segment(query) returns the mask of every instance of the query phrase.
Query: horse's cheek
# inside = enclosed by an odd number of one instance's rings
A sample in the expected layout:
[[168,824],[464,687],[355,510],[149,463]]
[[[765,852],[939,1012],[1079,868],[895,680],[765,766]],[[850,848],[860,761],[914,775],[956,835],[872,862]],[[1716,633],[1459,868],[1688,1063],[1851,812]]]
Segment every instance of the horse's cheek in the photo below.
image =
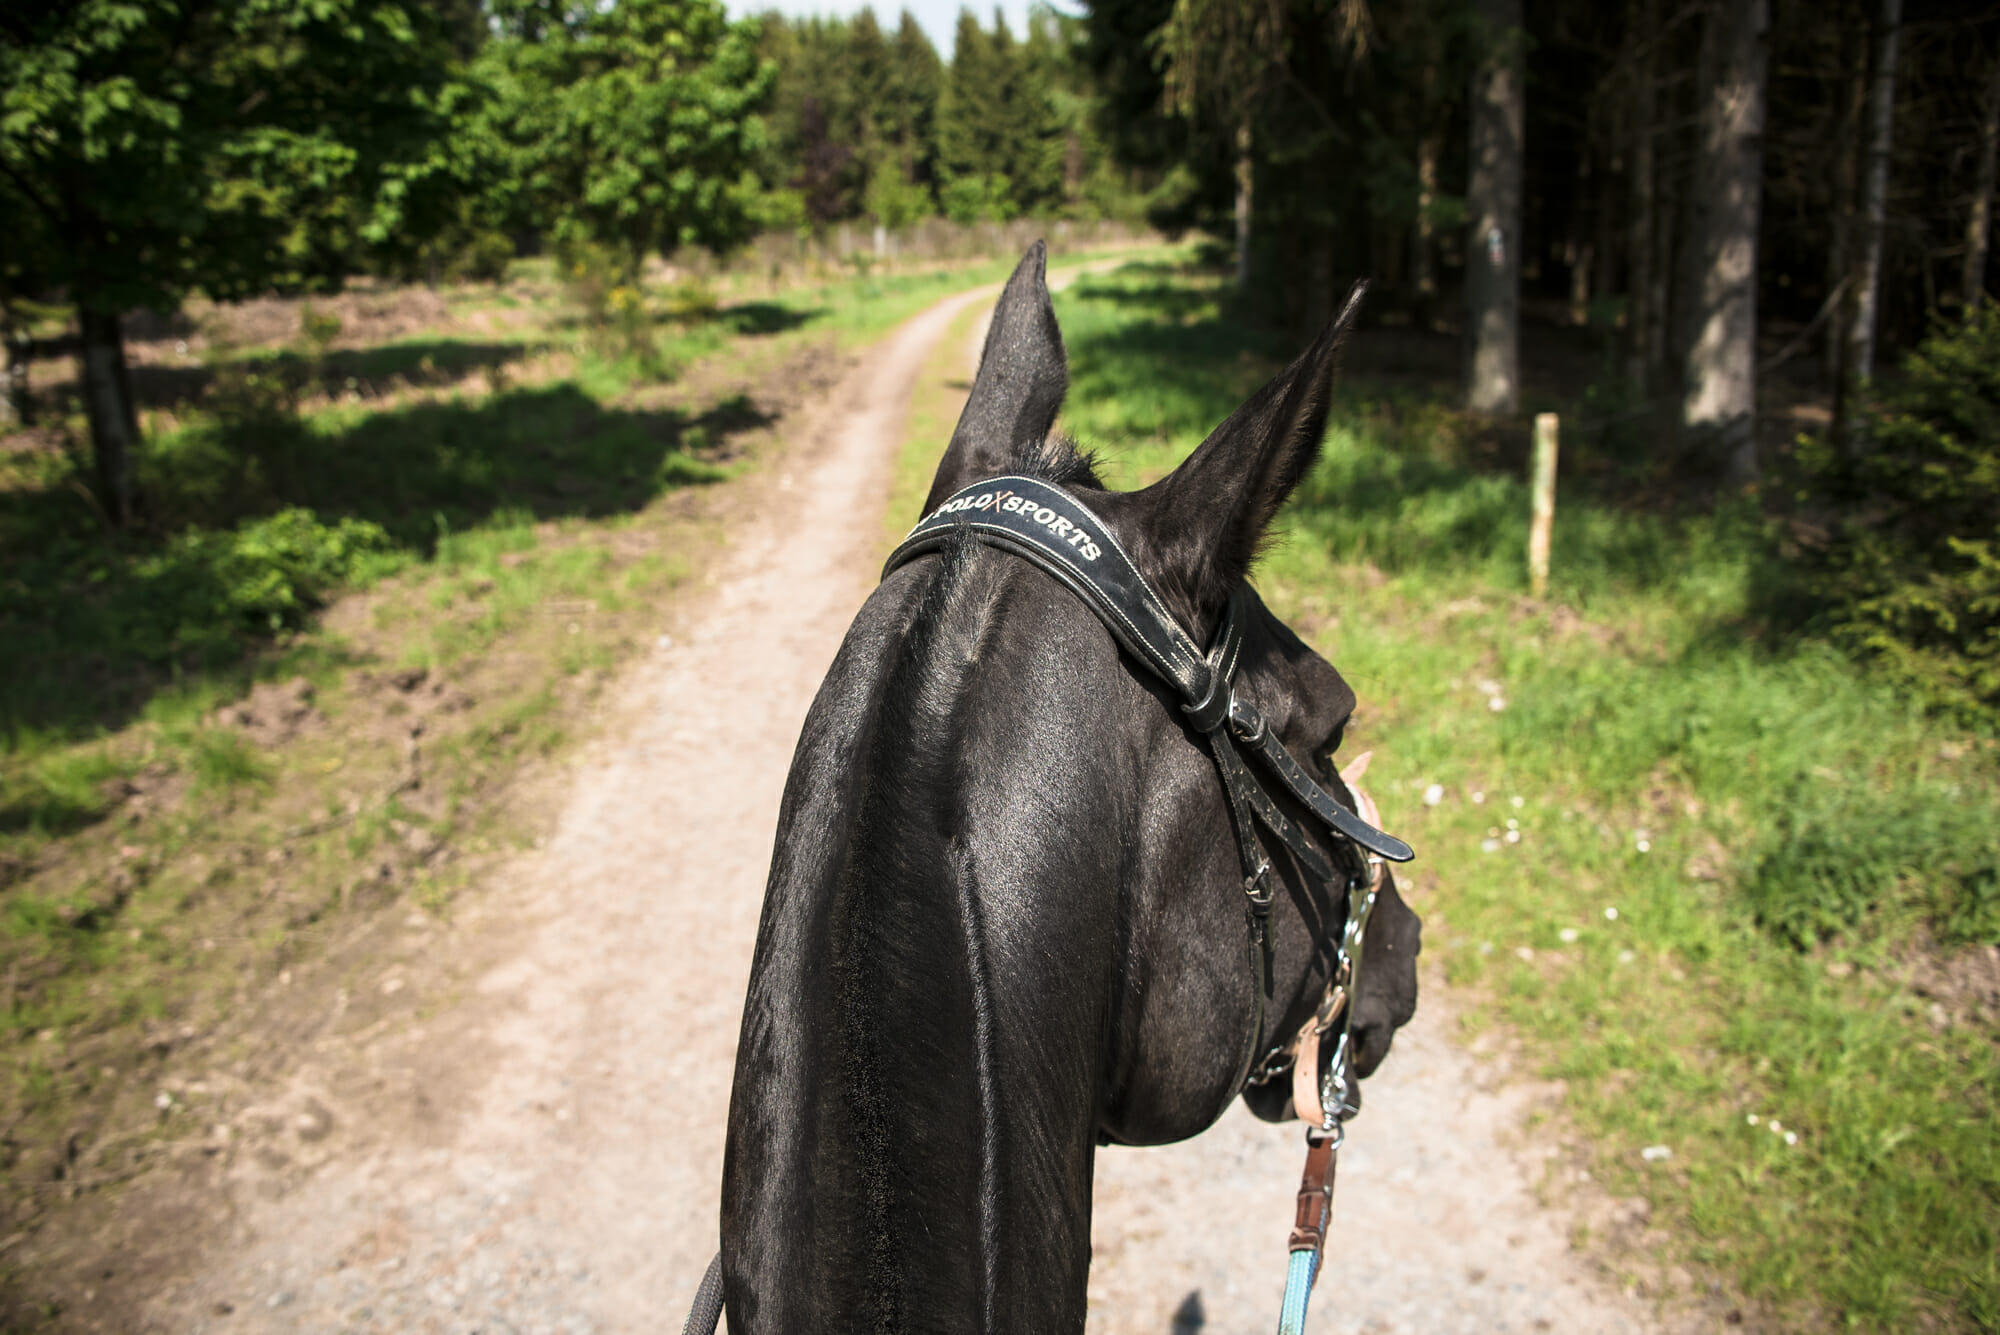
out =
[[1421,919],[1402,902],[1392,880],[1384,887],[1370,924],[1369,938],[1355,1014],[1355,1066],[1360,1077],[1372,1074],[1389,1052],[1395,1030],[1413,1018],[1417,1001],[1416,961],[1421,947]]

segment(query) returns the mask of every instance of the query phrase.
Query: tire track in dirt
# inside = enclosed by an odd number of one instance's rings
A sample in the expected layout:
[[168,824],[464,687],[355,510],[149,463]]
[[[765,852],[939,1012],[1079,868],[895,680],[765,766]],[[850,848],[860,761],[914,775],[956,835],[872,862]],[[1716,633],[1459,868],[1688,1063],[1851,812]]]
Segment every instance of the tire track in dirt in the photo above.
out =
[[[851,617],[875,580],[882,507],[909,397],[934,342],[993,288],[953,296],[902,326],[851,373],[765,486],[768,499],[739,530],[692,632],[635,666],[612,694],[605,736],[586,750],[552,837],[482,888],[458,927],[430,930],[424,949],[467,960],[464,993],[354,1058],[391,1097],[332,1093],[308,1075],[270,1103],[301,1143],[289,1166],[243,1154],[218,1189],[219,1240],[181,1280],[150,1296],[144,1326],[166,1331],[645,1331],[677,1329],[716,1240],[716,1197],[734,1042],[781,789],[801,720]],[[1485,1089],[1477,1062],[1445,1039],[1450,1015],[1433,994],[1377,1079],[1343,1160],[1335,1252],[1318,1301],[1317,1331],[1650,1331],[1644,1312],[1566,1246],[1562,1223],[1533,1200],[1533,1160],[1508,1147],[1523,1095]],[[1096,1333],[1267,1330],[1274,1324],[1299,1161],[1297,1128],[1258,1125],[1237,1106],[1215,1130],[1183,1146],[1100,1155],[1090,1330]]]

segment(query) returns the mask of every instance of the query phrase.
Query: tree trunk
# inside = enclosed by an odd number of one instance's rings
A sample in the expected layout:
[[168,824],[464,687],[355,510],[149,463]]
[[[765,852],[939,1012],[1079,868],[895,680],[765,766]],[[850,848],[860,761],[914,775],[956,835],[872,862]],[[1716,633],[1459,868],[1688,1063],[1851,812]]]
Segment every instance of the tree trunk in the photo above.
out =
[[1962,302],[1968,315],[1978,310],[1984,301],[1991,212],[1996,183],[1996,157],[2000,157],[2000,54],[1996,54],[1990,71],[1983,110],[1979,167],[1967,225],[1964,266],[1961,283]]
[[1617,274],[1619,221],[1617,213],[1617,190],[1616,173],[1620,165],[1614,157],[1607,157],[1607,170],[1599,172],[1593,224],[1594,232],[1593,249],[1594,255],[1593,290],[1600,300],[1615,292]]
[[1234,172],[1236,189],[1235,206],[1235,284],[1239,292],[1247,289],[1250,271],[1250,249],[1254,180],[1254,168],[1252,130],[1246,114],[1240,121],[1236,130]]
[[[1848,335],[1851,351],[1848,364],[1855,386],[1872,378],[1878,316],[1889,168],[1893,141],[1893,115],[1902,0],[1880,0],[1872,88],[1870,96],[1868,155],[1864,179],[1860,223],[1861,243],[1853,318]],[[1850,413],[1856,406],[1855,395],[1845,399]]]
[[1437,67],[1440,62],[1434,45],[1427,50],[1421,77],[1420,120],[1421,129],[1417,149],[1418,200],[1411,252],[1411,280],[1417,301],[1419,326],[1428,329],[1433,325],[1437,290],[1435,263],[1435,229],[1433,214],[1437,198],[1439,163],[1442,151],[1442,133],[1437,129],[1436,95]]
[[133,458],[139,438],[119,316],[79,307],[82,383],[101,497],[107,514],[121,528],[134,518]]
[[1433,214],[1438,188],[1438,166],[1442,148],[1441,135],[1427,131],[1418,142],[1418,208],[1412,247],[1411,265],[1413,286],[1423,313],[1423,323],[1428,327],[1437,293],[1435,262],[1435,229]]
[[1656,65],[1658,58],[1658,0],[1640,0],[1633,65],[1632,107],[1631,214],[1629,221],[1629,325],[1631,353],[1628,376],[1643,394],[1657,391],[1661,378],[1661,362],[1664,351],[1655,325],[1661,313],[1655,286],[1656,134]]
[[1852,326],[1855,297],[1852,283],[1858,203],[1864,146],[1860,128],[1867,100],[1867,43],[1859,10],[1843,3],[1839,15],[1843,33],[1841,58],[1848,85],[1835,122],[1833,139],[1836,143],[1832,242],[1826,281],[1829,292],[1841,291],[1826,330],[1825,367],[1834,410],[1834,432],[1837,439],[1843,436],[1843,407],[1851,381],[1848,331]]
[[1690,441],[1718,455],[1733,481],[1750,482],[1757,474],[1755,427],[1756,288],[1769,23],[1769,0],[1721,0],[1709,10],[1705,41],[1714,41],[1713,81],[1702,91],[1702,139],[1697,166],[1699,225],[1693,243],[1697,268],[1682,422]]
[[11,317],[0,323],[0,340],[4,340],[6,348],[6,384],[4,396],[0,396],[0,428],[26,428],[36,424],[30,382],[30,365],[33,340],[26,329],[14,329]]
[[1472,411],[1505,415],[1519,410],[1520,223],[1522,199],[1524,92],[1520,65],[1522,0],[1478,0],[1477,9],[1485,54],[1473,73],[1470,91],[1470,176],[1466,200],[1471,223],[1466,270],[1468,332],[1471,342],[1466,403]]
[[1601,204],[1597,197],[1592,150],[1587,145],[1579,158],[1574,200],[1569,220],[1569,239],[1565,247],[1565,261],[1569,270],[1569,318],[1572,325],[1587,326],[1596,256],[1595,245],[1595,220]]

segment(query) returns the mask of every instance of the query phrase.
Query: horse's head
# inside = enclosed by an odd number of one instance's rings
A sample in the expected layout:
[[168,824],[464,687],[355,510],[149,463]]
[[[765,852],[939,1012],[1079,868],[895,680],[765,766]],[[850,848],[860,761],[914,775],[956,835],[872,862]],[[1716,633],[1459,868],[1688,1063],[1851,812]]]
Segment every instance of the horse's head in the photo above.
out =
[[[1198,1133],[1243,1089],[1245,1074],[1312,1015],[1330,971],[1359,854],[1278,787],[1268,789],[1310,846],[1304,858],[1266,837],[1274,878],[1267,953],[1257,944],[1232,817],[1215,757],[1168,686],[1125,651],[1087,603],[1028,559],[966,540],[896,567],[862,610],[808,720],[787,790],[739,1051],[724,1188],[724,1252],[733,1330],[971,1325],[1006,1330],[1064,1329],[1081,1322],[1093,1142],[1157,1143]],[[1318,458],[1337,350],[1354,302],[1299,359],[1240,407],[1172,474],[1140,492],[1110,493],[1053,423],[1067,388],[1066,360],[1036,245],[1008,283],[994,314],[976,383],[937,473],[926,511],[979,480],[1017,474],[1061,486],[1101,519],[1195,645],[1208,645],[1280,507]],[[1331,760],[1356,702],[1345,680],[1251,595],[1236,602],[1244,636],[1234,688],[1329,793],[1354,805]],[[1371,1072],[1414,1009],[1419,923],[1385,880],[1370,927],[1354,1018],[1357,1073]],[[1273,1080],[1245,1096],[1262,1117],[1288,1116],[1287,1081]]]

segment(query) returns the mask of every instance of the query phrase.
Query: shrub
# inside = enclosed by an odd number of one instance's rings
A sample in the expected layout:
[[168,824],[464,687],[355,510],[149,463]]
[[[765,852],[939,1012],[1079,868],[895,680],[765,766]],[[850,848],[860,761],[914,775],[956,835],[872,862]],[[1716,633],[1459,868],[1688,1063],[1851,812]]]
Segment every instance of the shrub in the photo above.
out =
[[1964,714],[2000,715],[2000,309],[1988,306],[1961,327],[1938,330],[1905,360],[1901,381],[1875,406],[1854,459],[1838,459],[1824,442],[1807,442],[1806,462],[1821,498],[1843,511],[1832,541],[1814,562],[1815,589],[1839,641],[1874,661],[1929,702]]
[[1957,793],[1926,785],[1865,792],[1831,790],[1825,782],[1794,785],[1774,809],[1775,819],[1746,886],[1752,910],[1766,929],[1800,948],[1852,931],[1874,915],[1921,914],[1941,940],[1953,944],[2000,941],[2000,852],[1990,836],[1991,811],[1967,804]]
[[349,517],[328,525],[309,510],[293,507],[222,530],[190,529],[170,539],[160,550],[134,560],[127,575],[111,581],[100,610],[114,624],[105,629],[131,656],[160,663],[179,657],[209,663],[230,661],[240,653],[244,639],[296,628],[341,585],[383,571],[397,559],[389,537],[378,525]]
[[375,523],[348,517],[327,525],[308,509],[291,507],[222,532],[192,530],[172,540],[162,554],[142,564],[140,575],[171,583],[192,575],[216,600],[210,607],[188,607],[191,613],[215,612],[214,620],[257,631],[272,631],[299,626],[306,614],[320,606],[330,592],[356,575],[365,562],[387,556],[392,547],[388,535]]

